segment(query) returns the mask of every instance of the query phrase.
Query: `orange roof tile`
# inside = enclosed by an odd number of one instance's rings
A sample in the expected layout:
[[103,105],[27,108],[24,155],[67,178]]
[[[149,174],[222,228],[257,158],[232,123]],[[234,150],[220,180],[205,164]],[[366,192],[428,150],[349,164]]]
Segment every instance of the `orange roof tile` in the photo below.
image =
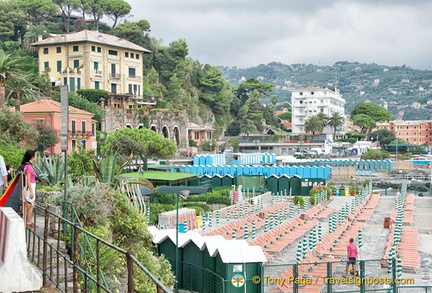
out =
[[[20,111],[23,113],[44,113],[48,112],[61,113],[61,103],[50,99],[41,99],[41,100],[25,104],[20,106]],[[94,114],[71,106],[69,106],[69,113],[72,114],[80,114],[85,115],[94,116]],[[10,110],[15,111],[14,107]]]

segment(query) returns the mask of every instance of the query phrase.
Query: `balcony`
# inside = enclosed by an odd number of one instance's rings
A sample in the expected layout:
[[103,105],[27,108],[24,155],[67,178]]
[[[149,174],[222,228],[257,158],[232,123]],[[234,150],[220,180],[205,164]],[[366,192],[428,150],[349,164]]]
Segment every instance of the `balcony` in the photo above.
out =
[[94,75],[97,76],[102,76],[102,71],[100,70],[94,70]]
[[129,75],[128,77],[127,75],[127,80],[130,81],[141,81],[142,79],[142,77],[141,76],[133,75]]
[[68,134],[70,137],[91,137],[95,135],[90,131],[69,131]]
[[121,77],[121,75],[117,73],[110,73],[109,76],[110,79],[120,79]]

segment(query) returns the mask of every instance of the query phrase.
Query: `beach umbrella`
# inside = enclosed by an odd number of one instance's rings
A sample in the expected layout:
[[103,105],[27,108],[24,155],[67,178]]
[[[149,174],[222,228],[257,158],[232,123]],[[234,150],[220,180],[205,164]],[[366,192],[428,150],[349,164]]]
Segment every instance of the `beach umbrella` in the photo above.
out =
[[247,223],[245,226],[244,235],[244,239],[247,240],[248,240],[249,236],[249,231]]
[[256,223],[254,219],[252,222],[252,240],[256,239]]
[[320,222],[318,225],[318,231],[317,235],[318,237],[318,241],[319,243],[322,239],[322,225]]
[[147,218],[146,221],[149,226],[150,222],[150,217],[151,213],[150,215],[151,211],[150,213],[150,208],[151,207],[147,206],[147,210],[146,214]]
[[213,216],[213,212],[210,212],[209,215],[209,222],[208,220],[209,224],[209,227],[212,227],[213,223],[212,224]]
[[304,203],[304,210],[307,211],[308,209],[308,207],[309,201],[307,197]]
[[309,249],[308,241],[307,237],[303,237],[303,244],[302,242],[303,250],[303,258],[305,258],[307,253]]
[[219,225],[220,221],[220,217],[219,210],[217,210],[216,213],[216,224]]
[[206,220],[207,214],[203,214],[202,217],[201,225],[201,229],[204,231],[206,228],[206,223],[207,225]]
[[232,232],[232,239],[236,239],[236,229],[233,229]]
[[269,224],[268,217],[267,215],[265,219],[264,231],[266,234],[269,230]]
[[362,235],[362,229],[359,228],[358,231],[358,244],[359,248],[362,248],[363,244]]
[[188,223],[186,218],[185,217],[184,224],[184,231],[186,232],[188,229]]
[[402,268],[403,270],[401,259],[399,254],[397,257],[397,268],[396,270],[397,274],[397,278],[401,278],[402,276]]
[[390,251],[389,253],[388,260],[389,258],[388,263],[388,273],[390,274],[392,271],[392,263],[393,265],[392,261],[394,257],[395,250],[394,246],[393,246]]
[[234,219],[237,219],[238,213],[237,205],[235,205],[234,208]]
[[299,243],[296,254],[296,262],[299,263],[300,263],[303,255],[303,251],[302,242],[299,242]]
[[227,222],[230,222],[230,214],[231,208],[228,208],[227,211]]

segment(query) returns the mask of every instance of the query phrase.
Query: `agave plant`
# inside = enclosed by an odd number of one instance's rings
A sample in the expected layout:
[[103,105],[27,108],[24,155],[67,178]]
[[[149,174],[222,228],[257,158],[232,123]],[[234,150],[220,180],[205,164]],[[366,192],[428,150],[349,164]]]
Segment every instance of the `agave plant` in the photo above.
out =
[[[112,149],[108,149],[103,158],[99,161],[94,160],[95,171],[100,182],[112,184],[116,183],[115,182],[115,176],[119,173],[119,169],[117,165],[117,153],[113,153]],[[121,169],[123,167],[120,167],[120,171]]]
[[38,156],[36,162],[33,164],[37,173],[46,184],[51,186],[63,184],[64,180],[64,176],[65,166],[64,157],[60,157],[52,158],[48,159],[43,156]]

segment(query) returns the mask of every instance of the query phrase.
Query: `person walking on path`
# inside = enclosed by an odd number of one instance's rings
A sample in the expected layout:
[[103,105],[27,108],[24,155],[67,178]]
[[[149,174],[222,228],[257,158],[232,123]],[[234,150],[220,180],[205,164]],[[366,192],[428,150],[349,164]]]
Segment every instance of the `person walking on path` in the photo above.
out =
[[349,243],[347,247],[347,258],[348,260],[346,266],[346,277],[348,277],[348,272],[351,271],[355,277],[357,275],[356,268],[356,261],[358,253],[358,250],[355,244],[354,243],[354,239],[352,238],[350,238]]
[[1,196],[8,186],[8,174],[4,160],[2,156],[0,154],[0,196]]
[[22,163],[23,169],[23,197],[25,208],[24,214],[27,227],[35,227],[35,225],[32,221],[32,217],[35,199],[36,199],[36,174],[33,168],[32,163],[36,161],[36,150],[27,150],[24,155]]

